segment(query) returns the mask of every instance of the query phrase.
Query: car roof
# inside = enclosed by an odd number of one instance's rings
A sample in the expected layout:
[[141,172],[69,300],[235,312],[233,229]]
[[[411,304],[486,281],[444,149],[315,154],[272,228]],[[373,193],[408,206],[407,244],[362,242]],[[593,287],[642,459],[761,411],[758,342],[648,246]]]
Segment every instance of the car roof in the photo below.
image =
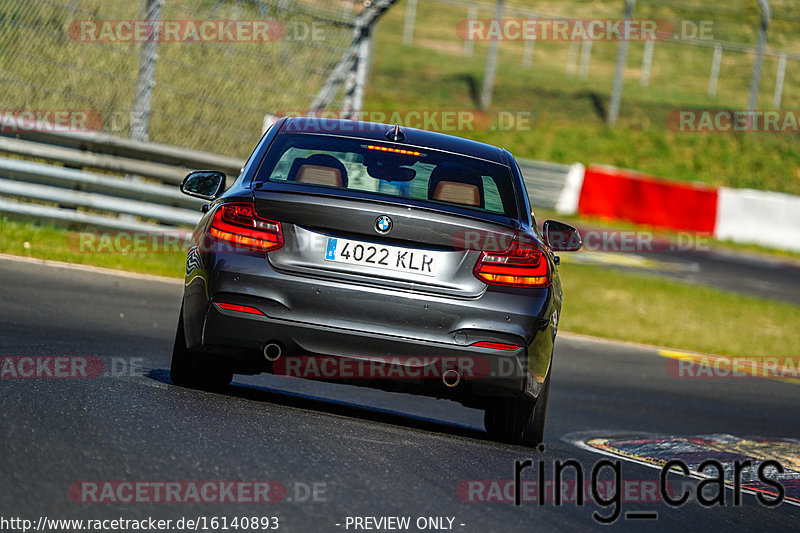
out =
[[389,139],[386,134],[394,129],[394,125],[384,124],[372,122],[313,117],[289,117],[281,126],[278,133],[322,134],[333,136],[362,139],[379,142],[386,142],[422,148],[430,148],[462,154],[501,164],[508,165],[503,149],[484,143],[447,134],[408,127],[400,126],[400,131],[406,136],[402,141],[396,142]]

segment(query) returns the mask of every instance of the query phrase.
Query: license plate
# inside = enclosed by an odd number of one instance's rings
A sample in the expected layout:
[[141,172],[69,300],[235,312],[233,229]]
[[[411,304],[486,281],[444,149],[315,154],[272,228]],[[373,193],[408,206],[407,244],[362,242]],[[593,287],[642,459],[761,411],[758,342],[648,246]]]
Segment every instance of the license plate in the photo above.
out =
[[412,250],[407,248],[367,243],[338,238],[328,237],[325,256],[326,261],[372,267],[380,269],[432,276],[436,276],[439,262],[435,252],[420,250]]

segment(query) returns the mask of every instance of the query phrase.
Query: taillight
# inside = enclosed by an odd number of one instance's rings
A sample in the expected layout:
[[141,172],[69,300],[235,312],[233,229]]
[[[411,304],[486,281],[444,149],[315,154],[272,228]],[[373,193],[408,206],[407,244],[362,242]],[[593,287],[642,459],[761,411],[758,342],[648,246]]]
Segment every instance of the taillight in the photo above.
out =
[[400,149],[382,146],[374,145],[365,145],[366,149],[395,153],[407,155],[418,156],[423,155],[419,152],[410,150]]
[[491,285],[496,285],[533,288],[540,288],[549,286],[551,282],[548,270],[547,260],[542,250],[535,246],[514,241],[506,252],[483,252],[474,269],[474,273],[477,278]]
[[214,214],[209,230],[210,235],[217,241],[235,246],[264,252],[278,249],[283,246],[283,238],[280,222],[273,221],[259,217],[255,212],[254,203],[227,203],[219,207]]
[[264,315],[261,311],[253,307],[227,303],[221,302],[215,302],[215,305],[220,308],[225,310],[236,311],[249,314]]

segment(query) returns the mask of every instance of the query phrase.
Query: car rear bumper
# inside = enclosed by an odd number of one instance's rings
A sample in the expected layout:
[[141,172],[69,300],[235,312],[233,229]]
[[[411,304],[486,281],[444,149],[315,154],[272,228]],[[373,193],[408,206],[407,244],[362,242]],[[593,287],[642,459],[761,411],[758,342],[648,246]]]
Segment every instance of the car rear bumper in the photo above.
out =
[[[187,347],[231,358],[236,373],[267,372],[452,398],[468,405],[472,399],[478,404],[487,396],[536,395],[550,368],[554,331],[551,325],[553,305],[551,289],[529,291],[527,295],[488,291],[474,300],[389,290],[372,286],[286,274],[270,267],[263,258],[239,255],[215,259],[214,268],[196,271],[190,276],[184,299]],[[282,346],[281,360],[269,362],[262,352],[269,342]],[[451,368],[459,372],[461,378],[455,388],[443,385],[443,373]],[[481,341],[515,345],[518,349],[504,350],[472,346]],[[236,304],[258,310],[259,314],[221,309],[216,303]]]

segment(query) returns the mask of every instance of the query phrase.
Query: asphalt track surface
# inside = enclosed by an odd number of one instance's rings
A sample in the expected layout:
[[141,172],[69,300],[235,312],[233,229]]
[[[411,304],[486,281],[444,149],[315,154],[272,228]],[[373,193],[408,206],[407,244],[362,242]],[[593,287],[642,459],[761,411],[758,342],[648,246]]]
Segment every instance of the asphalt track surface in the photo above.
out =
[[[564,336],[557,342],[544,452],[490,441],[482,430],[482,413],[450,402],[350,387],[268,376],[240,377],[223,393],[209,393],[172,386],[167,379],[171,346],[180,302],[181,284],[0,259],[0,356],[93,356],[102,359],[107,368],[117,365],[116,375],[87,379],[0,379],[0,517],[107,519],[260,516],[279,516],[281,531],[345,531],[347,516],[410,516],[413,524],[418,517],[452,517],[454,531],[582,531],[598,527],[592,512],[608,515],[612,509],[596,505],[552,504],[462,501],[456,489],[465,480],[512,480],[515,460],[531,459],[542,464],[549,480],[555,460],[576,459],[587,474],[602,456],[573,445],[569,437],[577,432],[600,437],[622,434],[692,435],[718,433],[746,436],[800,438],[799,385],[761,378],[692,380],[669,377],[665,360],[652,349]],[[87,481],[147,481],[274,480],[287,487],[288,499],[272,504],[75,503],[68,494],[72,483]],[[725,505],[706,509],[694,500],[675,510],[664,503],[623,502],[622,515],[611,527],[625,530],[796,531],[800,507],[786,504],[767,509],[748,493],[737,507],[728,491]],[[623,460],[623,480],[658,480],[658,470]],[[303,488],[316,483],[325,490],[315,501],[303,499]],[[657,520],[625,519],[625,512],[656,511]],[[524,472],[523,479],[536,479],[537,467]]]
[[800,263],[795,259],[779,258],[747,253],[737,253],[715,249],[672,250],[664,249],[649,253],[635,252],[580,252],[576,254],[563,254],[562,260],[606,266],[669,278],[690,283],[718,288],[727,291],[792,303],[800,305]]
[[577,253],[562,254],[562,261],[591,264],[673,279],[694,284],[718,288],[726,291],[782,301],[800,305],[800,259],[789,257],[779,257],[753,252],[728,250],[710,245],[709,235],[680,232],[671,237],[655,236],[647,231],[620,230],[595,228],[590,226],[578,226],[583,242],[583,249]]

